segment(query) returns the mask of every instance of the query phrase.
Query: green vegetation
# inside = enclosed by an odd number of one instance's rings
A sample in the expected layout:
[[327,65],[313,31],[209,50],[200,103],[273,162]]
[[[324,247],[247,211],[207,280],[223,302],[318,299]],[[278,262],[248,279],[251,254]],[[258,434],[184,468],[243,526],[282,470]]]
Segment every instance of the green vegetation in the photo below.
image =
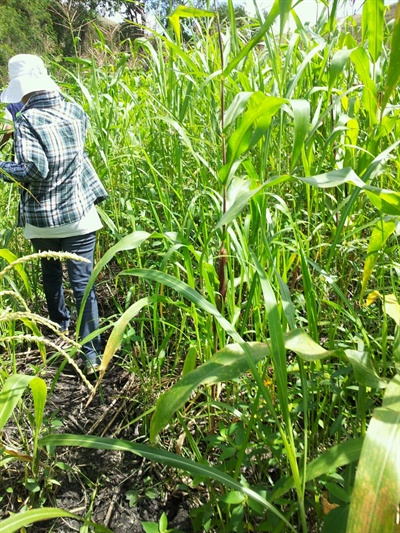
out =
[[[143,423],[136,442],[102,435],[67,434],[42,424],[48,390],[43,378],[51,346],[41,332],[50,325],[41,317],[43,302],[31,249],[9,222],[15,211],[17,189],[4,185],[2,199],[0,307],[0,429],[13,417],[21,438],[18,454],[10,454],[6,441],[0,455],[0,468],[7,469],[12,462],[24,460],[26,481],[40,486],[18,514],[0,523],[0,531],[13,531],[33,521],[28,509],[42,508],[36,519],[51,518],[68,510],[47,507],[53,485],[48,480],[58,445],[128,452],[184,472],[187,493],[201,486],[205,496],[192,511],[193,531],[228,532],[398,532],[400,408],[400,322],[398,221],[400,213],[399,178],[400,103],[398,93],[400,50],[400,5],[395,20],[386,21],[383,0],[365,0],[360,29],[354,18],[338,19],[339,1],[328,11],[323,1],[316,27],[304,26],[294,11],[295,29],[288,32],[287,21],[292,2],[276,2],[265,19],[261,13],[247,25],[237,24],[232,2],[228,4],[228,20],[220,26],[214,12],[179,6],[168,19],[168,28],[135,40],[122,52],[112,52],[100,30],[91,58],[71,57],[53,65],[55,76],[68,95],[82,104],[93,122],[87,151],[111,196],[100,212],[103,224],[92,282],[101,290],[112,287],[101,328],[106,344],[99,382],[88,385],[88,403],[101,394],[102,380],[121,367],[141,383],[139,396],[132,399]],[[41,361],[28,376],[17,372],[17,355],[21,346],[38,346]],[[60,350],[58,381],[62,379],[65,358],[77,366],[79,347],[75,342]],[[166,516],[159,516],[144,531],[169,531]],[[106,529],[92,524],[88,507],[85,528]]]

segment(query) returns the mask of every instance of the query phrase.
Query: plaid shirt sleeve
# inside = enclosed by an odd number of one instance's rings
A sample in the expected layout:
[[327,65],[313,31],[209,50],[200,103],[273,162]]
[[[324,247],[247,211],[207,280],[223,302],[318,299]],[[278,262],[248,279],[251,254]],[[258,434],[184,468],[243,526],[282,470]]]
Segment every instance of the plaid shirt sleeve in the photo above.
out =
[[45,180],[49,174],[49,167],[46,155],[38,139],[30,128],[22,121],[19,127],[18,140],[21,144],[23,157],[23,160],[16,163],[12,162],[0,162],[0,168],[7,173],[9,177],[2,172],[2,178],[10,182],[15,180],[21,183],[27,183],[34,179],[41,179]]

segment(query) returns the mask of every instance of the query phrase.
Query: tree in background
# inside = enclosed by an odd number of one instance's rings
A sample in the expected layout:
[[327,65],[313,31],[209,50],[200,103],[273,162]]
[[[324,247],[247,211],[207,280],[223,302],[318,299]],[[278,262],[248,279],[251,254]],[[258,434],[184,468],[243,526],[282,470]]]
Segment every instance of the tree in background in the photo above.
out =
[[2,84],[6,83],[8,77],[7,68],[8,60],[14,55],[20,53],[34,53],[40,55],[45,55],[50,53],[54,53],[57,49],[57,41],[53,30],[52,21],[48,10],[49,0],[2,0],[0,3],[0,33],[2,46],[0,48],[0,75]]

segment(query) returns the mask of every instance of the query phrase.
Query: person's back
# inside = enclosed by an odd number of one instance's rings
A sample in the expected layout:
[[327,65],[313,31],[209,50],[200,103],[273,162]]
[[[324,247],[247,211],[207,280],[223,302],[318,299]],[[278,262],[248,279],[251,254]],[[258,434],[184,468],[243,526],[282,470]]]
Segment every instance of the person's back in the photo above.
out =
[[90,206],[105,198],[106,194],[84,150],[84,146],[88,125],[88,117],[79,105],[67,101],[57,92],[38,92],[30,95],[28,102],[16,119],[15,153],[17,162],[33,165],[29,173],[29,191],[21,191],[25,211],[21,213],[21,224],[27,223],[40,227],[65,225],[81,219],[88,211]]

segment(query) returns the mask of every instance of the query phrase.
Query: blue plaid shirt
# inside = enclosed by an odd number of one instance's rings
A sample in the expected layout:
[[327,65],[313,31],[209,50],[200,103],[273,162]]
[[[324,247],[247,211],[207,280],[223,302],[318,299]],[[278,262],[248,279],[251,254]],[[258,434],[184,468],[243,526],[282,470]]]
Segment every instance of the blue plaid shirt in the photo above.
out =
[[41,92],[32,96],[15,119],[15,162],[0,162],[0,169],[4,170],[12,179],[1,173],[1,177],[7,181],[17,181],[20,185],[19,225],[24,226],[26,222],[36,227],[47,227],[60,226],[78,221],[89,211],[92,206],[104,200],[107,194],[84,150],[84,146],[88,125],[88,117],[81,107],[75,103],[67,102],[58,92]]

